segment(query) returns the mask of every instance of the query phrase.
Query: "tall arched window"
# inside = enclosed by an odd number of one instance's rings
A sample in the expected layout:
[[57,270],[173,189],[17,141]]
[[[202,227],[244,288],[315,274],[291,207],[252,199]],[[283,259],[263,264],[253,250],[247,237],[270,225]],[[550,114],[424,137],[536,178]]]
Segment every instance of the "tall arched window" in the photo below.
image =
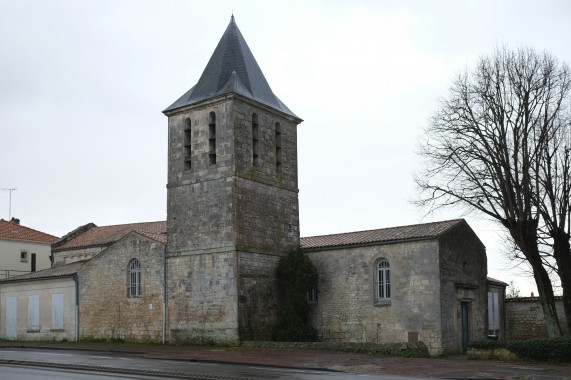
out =
[[141,297],[141,265],[139,259],[133,259],[129,262],[128,277],[128,297]]
[[376,287],[376,297],[377,301],[390,300],[391,296],[390,283],[390,266],[388,260],[383,259],[378,262],[376,270]]
[[185,170],[190,170],[192,167],[191,157],[192,155],[192,138],[191,119],[187,117],[184,122],[184,166]]
[[209,164],[211,165],[215,165],[216,163],[216,116],[214,112],[210,112],[209,117]]
[[259,155],[258,148],[259,150],[258,141],[259,137],[258,136],[259,132],[258,117],[256,113],[252,114],[252,162],[253,166],[259,166]]
[[281,131],[281,127],[279,123],[275,123],[275,156],[276,172],[280,172],[281,171],[282,159],[282,152]]

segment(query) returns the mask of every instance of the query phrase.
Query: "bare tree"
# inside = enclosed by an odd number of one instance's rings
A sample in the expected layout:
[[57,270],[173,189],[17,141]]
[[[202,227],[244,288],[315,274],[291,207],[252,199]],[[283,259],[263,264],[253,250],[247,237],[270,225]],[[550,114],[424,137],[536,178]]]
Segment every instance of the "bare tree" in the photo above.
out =
[[552,284],[543,263],[538,243],[538,234],[541,212],[538,208],[539,172],[556,128],[554,121],[561,110],[553,106],[554,102],[568,98],[568,91],[561,87],[556,77],[560,74],[555,60],[548,54],[538,54],[530,49],[509,50],[499,47],[491,57],[481,57],[473,72],[459,75],[453,83],[448,98],[444,99],[427,127],[425,140],[421,144],[421,154],[426,160],[426,167],[415,179],[420,191],[419,205],[433,209],[451,206],[463,206],[469,211],[479,211],[504,226],[532,269],[550,337],[562,335],[556,313]]
[[510,281],[506,290],[506,298],[516,298],[520,296],[520,291],[519,287],[515,284],[513,280],[511,281]]
[[[570,244],[571,212],[571,130],[570,105],[568,100],[558,96],[553,99],[551,106],[554,116],[551,121],[553,134],[544,148],[543,158],[540,163],[537,175],[539,182],[539,188],[537,192],[537,206],[541,216],[542,223],[540,230],[540,234],[551,247],[544,262],[546,267],[550,267],[558,274],[563,294],[563,303],[567,326],[571,327],[571,248]],[[571,89],[571,77],[568,67],[564,65],[560,68],[553,69],[555,75],[549,77],[554,81],[553,86],[568,94]],[[552,264],[554,258],[556,266]]]

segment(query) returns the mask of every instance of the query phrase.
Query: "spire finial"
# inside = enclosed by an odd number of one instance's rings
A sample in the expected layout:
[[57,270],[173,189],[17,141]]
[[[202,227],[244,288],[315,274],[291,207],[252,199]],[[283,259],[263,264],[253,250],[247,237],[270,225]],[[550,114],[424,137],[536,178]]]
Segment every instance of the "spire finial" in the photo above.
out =
[[231,22],[232,24],[235,23],[233,11],[232,9]]

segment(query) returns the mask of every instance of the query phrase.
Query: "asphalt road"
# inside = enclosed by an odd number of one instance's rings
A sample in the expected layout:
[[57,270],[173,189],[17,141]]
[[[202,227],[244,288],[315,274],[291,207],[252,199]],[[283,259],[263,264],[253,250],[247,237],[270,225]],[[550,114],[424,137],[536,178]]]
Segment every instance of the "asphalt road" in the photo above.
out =
[[23,379],[90,379],[133,379],[152,378],[172,379],[237,380],[264,379],[313,380],[336,379],[350,380],[354,379],[369,380],[377,379],[388,380],[409,380],[421,378],[386,375],[371,375],[357,374],[289,368],[281,368],[234,364],[192,362],[177,360],[149,359],[140,354],[128,353],[105,353],[89,351],[65,351],[5,348],[0,348],[0,380]]

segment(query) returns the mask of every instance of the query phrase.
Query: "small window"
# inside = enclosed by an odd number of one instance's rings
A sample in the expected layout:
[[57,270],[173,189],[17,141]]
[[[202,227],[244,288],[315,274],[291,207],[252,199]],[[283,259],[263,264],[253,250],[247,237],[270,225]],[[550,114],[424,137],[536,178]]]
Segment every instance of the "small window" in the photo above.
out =
[[141,265],[138,259],[132,259],[129,264],[128,274],[129,278],[128,287],[128,296],[132,298],[141,297]]
[[20,257],[21,262],[27,262],[28,260],[28,252],[24,250],[22,250],[21,253],[21,259]]
[[308,291],[307,295],[308,303],[317,303],[318,301],[318,290],[315,288],[314,288],[309,291]]
[[376,301],[387,301],[391,299],[390,276],[390,266],[388,260],[383,259],[378,262],[376,269],[375,278],[376,285],[375,283]]

